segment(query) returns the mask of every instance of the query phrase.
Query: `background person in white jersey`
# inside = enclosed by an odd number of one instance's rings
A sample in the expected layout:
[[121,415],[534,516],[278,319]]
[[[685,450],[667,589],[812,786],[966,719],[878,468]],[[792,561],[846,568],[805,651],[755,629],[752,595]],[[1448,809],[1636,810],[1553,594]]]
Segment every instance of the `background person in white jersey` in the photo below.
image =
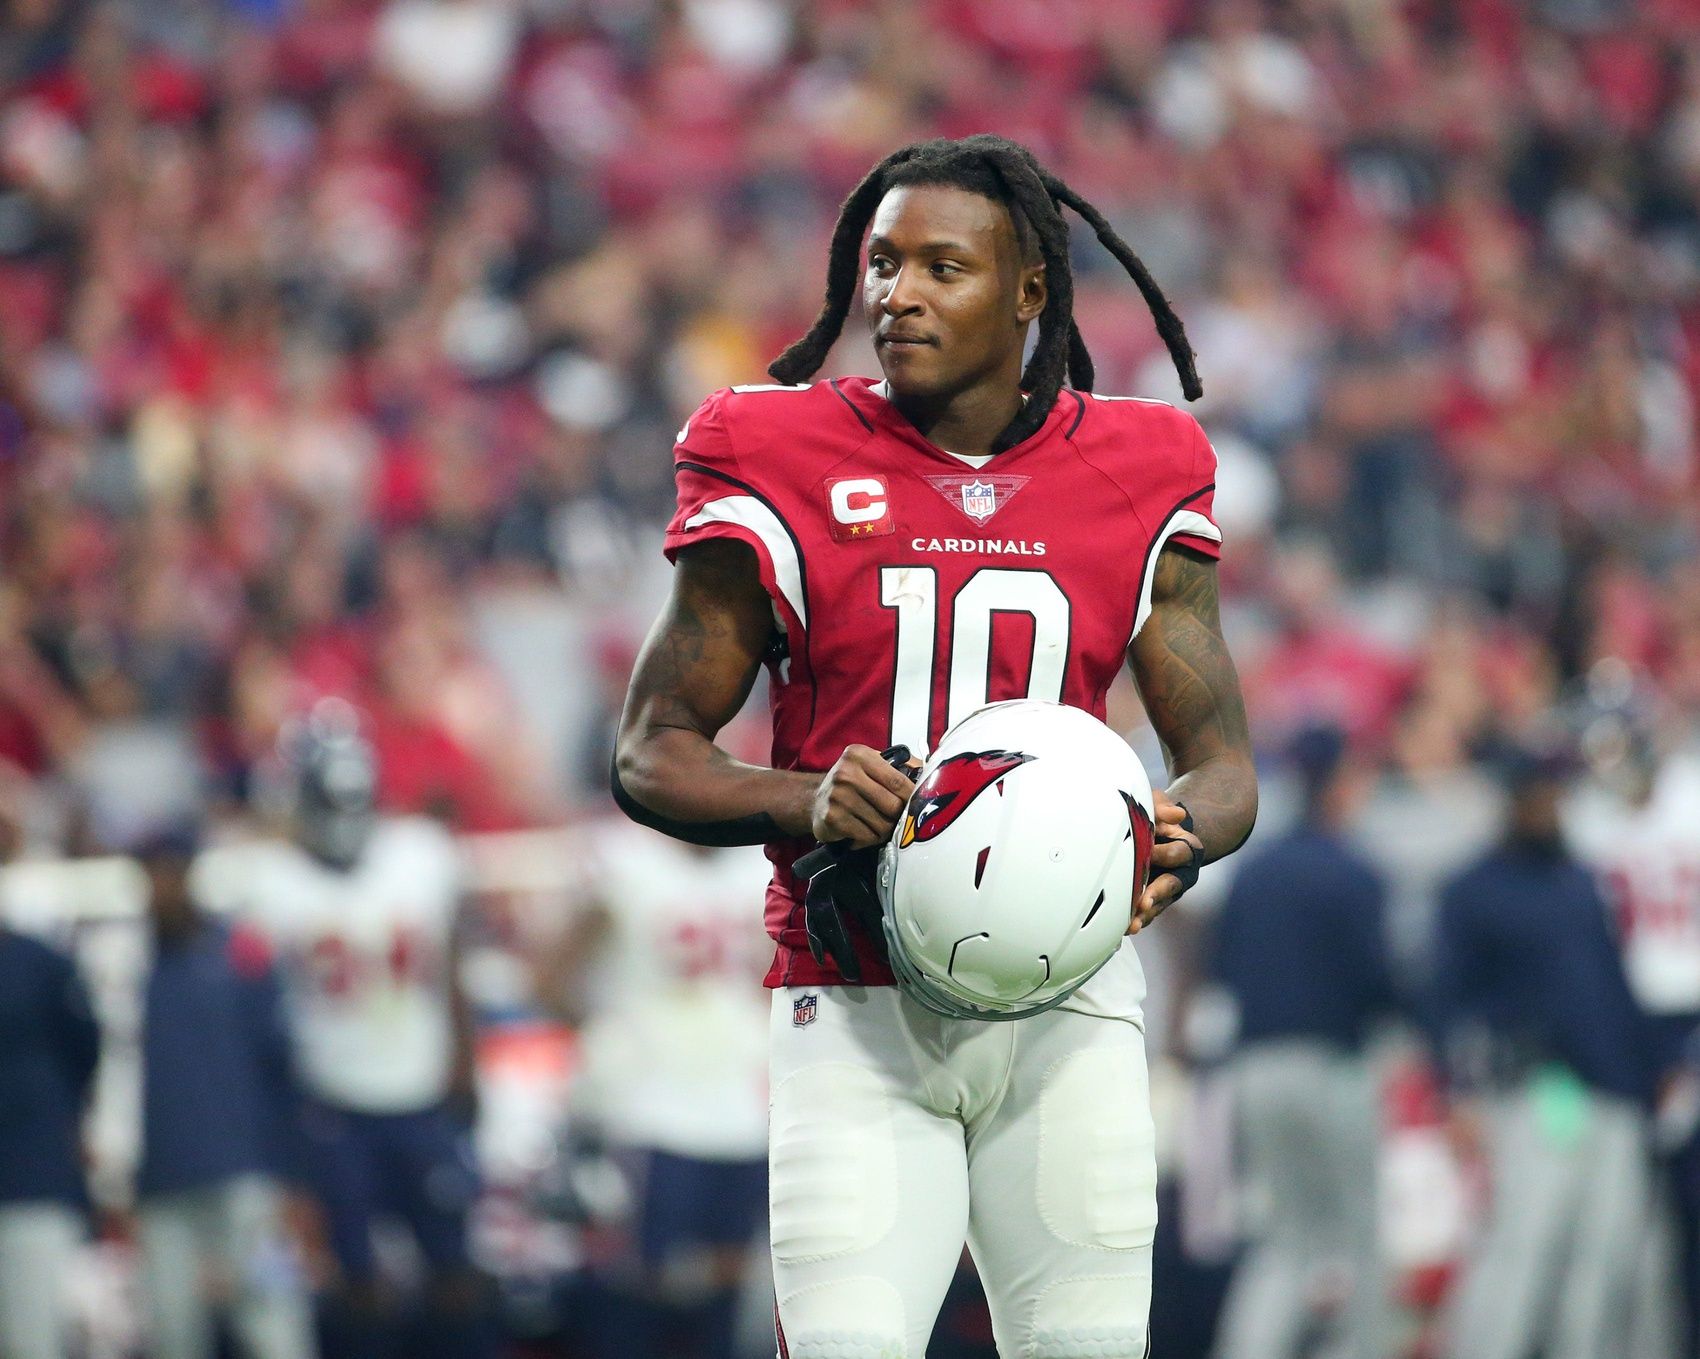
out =
[[583,1063],[569,1103],[575,1139],[589,1134],[605,1144],[624,1174],[632,1199],[611,1236],[616,1246],[593,1265],[599,1315],[593,1326],[599,1359],[663,1354],[681,1359],[731,1359],[736,1308],[765,1222],[766,1192],[768,998],[760,985],[772,947],[751,904],[772,871],[759,847],[713,850],[686,845],[621,820],[593,827],[588,867],[589,901],[540,970],[539,994],[569,1019],[582,1024]]
[[[1680,1353],[1690,1359],[1700,1356],[1700,751],[1681,747],[1673,734],[1660,731],[1655,715],[1627,701],[1591,715],[1581,732],[1592,775],[1566,807],[1566,827],[1581,857],[1595,869],[1623,950],[1625,974],[1637,1002],[1649,1018],[1657,1068],[1662,1074],[1656,1124],[1677,1231],[1686,1316]],[[1643,1271],[1657,1285],[1664,1272],[1651,1266]]]
[[[467,1222],[478,1191],[470,1128],[473,1109],[471,1023],[457,977],[455,941],[461,877],[457,848],[444,828],[424,818],[385,818],[375,814],[376,760],[347,705],[320,705],[280,746],[292,792],[294,842],[267,846],[253,859],[242,887],[246,908],[271,937],[283,961],[300,1079],[310,1101],[304,1115],[309,1168],[324,1209],[327,1240],[341,1274],[328,1349],[355,1359],[392,1352],[460,1357],[489,1353],[482,1283],[469,1256]],[[397,1311],[382,1288],[371,1228],[379,1217],[400,1218],[415,1240],[429,1272],[420,1342],[402,1340]]]

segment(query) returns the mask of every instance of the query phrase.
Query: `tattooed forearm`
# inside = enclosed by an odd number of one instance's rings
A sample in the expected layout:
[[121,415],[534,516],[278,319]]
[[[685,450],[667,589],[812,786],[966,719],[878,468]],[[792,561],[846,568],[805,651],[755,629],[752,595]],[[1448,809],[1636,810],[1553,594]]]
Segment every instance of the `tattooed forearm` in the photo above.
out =
[[1250,833],[1257,811],[1257,787],[1245,708],[1235,667],[1222,637],[1215,563],[1183,549],[1170,547],[1160,553],[1153,585],[1153,611],[1129,649],[1129,663],[1147,712],[1168,757],[1172,779],[1167,791],[1190,811],[1209,859],[1221,858],[1238,847]]

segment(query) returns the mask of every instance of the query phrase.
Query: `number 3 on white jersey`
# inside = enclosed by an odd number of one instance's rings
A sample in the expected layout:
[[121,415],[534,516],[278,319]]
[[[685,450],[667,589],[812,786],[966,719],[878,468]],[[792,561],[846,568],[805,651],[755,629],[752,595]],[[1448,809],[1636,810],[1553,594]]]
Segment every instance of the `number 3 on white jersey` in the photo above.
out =
[[[995,614],[1025,614],[1033,621],[1033,647],[1026,698],[1061,701],[1067,667],[1071,603],[1049,572],[1028,569],[981,568],[954,597],[946,730],[988,701],[992,623]],[[890,742],[906,744],[917,751],[928,748],[936,645],[938,605],[937,571],[927,566],[889,566],[881,569],[881,605],[897,612],[896,670],[893,688]]]

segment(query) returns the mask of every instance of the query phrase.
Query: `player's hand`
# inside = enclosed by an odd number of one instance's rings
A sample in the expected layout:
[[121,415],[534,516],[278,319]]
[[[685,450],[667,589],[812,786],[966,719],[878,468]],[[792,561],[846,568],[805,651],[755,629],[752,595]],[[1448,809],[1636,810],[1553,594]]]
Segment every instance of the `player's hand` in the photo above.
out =
[[1203,852],[1202,841],[1185,826],[1186,809],[1163,792],[1154,790],[1154,843],[1147,886],[1136,904],[1127,933],[1136,934],[1153,920],[1191,885],[1186,870],[1194,863],[1195,855]]
[[1449,1146],[1455,1159],[1466,1167],[1474,1167],[1485,1163],[1487,1143],[1486,1121],[1483,1109],[1477,1101],[1462,1098],[1455,1101],[1448,1113],[1444,1131]]
[[820,782],[811,805],[811,829],[815,838],[823,844],[847,843],[849,848],[868,848],[884,842],[893,830],[914,787],[912,778],[888,764],[879,751],[864,745],[849,745]]
[[1653,1130],[1655,1146],[1668,1154],[1675,1152],[1693,1138],[1696,1129],[1700,1127],[1700,1073],[1685,1063],[1661,1079],[1656,1099]]
[[138,1235],[138,1218],[134,1208],[108,1205],[97,1209],[95,1214],[96,1234],[99,1239],[106,1241],[134,1242]]
[[[820,964],[830,957],[847,983],[861,984],[861,966],[849,927],[850,920],[858,922],[882,960],[886,957],[881,920],[882,910],[876,882],[881,836],[871,844],[858,846],[848,835],[825,840],[795,862],[792,872],[808,881],[805,897],[805,927],[812,956]],[[882,773],[898,778],[906,793],[913,786],[914,770],[920,765],[906,745],[896,744],[876,755]],[[834,772],[858,751],[866,747],[850,747],[835,767]]]
[[298,1189],[286,1189],[281,1204],[284,1233],[296,1252],[308,1279],[315,1289],[326,1287],[335,1279],[337,1266],[329,1242],[329,1229],[323,1208],[315,1197]]

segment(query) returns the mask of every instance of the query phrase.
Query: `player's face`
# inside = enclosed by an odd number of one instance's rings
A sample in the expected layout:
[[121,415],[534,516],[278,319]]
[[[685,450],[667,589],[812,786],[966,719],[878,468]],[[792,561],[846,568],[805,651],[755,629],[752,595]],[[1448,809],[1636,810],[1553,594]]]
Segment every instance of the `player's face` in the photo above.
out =
[[1017,384],[1027,326],[1043,310],[1045,295],[1042,265],[1024,264],[1014,226],[1005,207],[978,194],[951,186],[923,185],[894,188],[883,197],[871,224],[863,286],[864,311],[883,373],[895,397],[948,398],[983,382]]
[[1557,845],[1562,837],[1560,807],[1564,790],[1562,785],[1555,781],[1540,780],[1516,791],[1513,796],[1509,815],[1511,832],[1519,840],[1546,845]]

